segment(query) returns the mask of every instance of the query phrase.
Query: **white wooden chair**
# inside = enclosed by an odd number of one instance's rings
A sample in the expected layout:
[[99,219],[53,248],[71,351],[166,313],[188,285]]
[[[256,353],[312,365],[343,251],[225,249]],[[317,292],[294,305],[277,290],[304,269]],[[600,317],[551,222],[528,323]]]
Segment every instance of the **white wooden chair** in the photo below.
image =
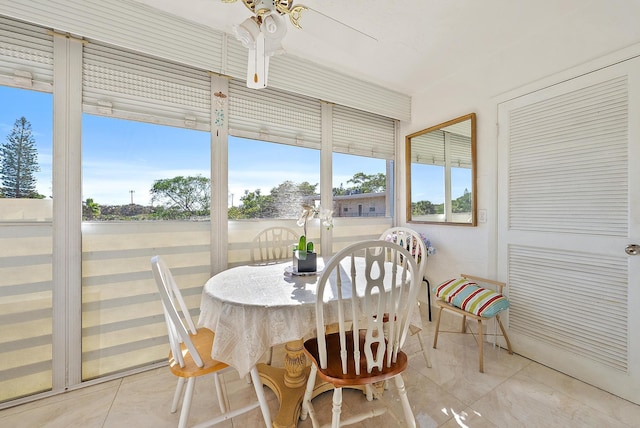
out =
[[[285,262],[292,260],[292,245],[298,244],[299,236],[293,229],[282,226],[273,226],[265,229],[258,233],[252,240],[251,253],[251,264],[268,264]],[[272,346],[268,351],[266,359],[266,364],[271,365],[273,354]]]
[[[342,387],[364,387],[393,378],[397,387],[407,426],[415,427],[415,421],[407,395],[402,375],[408,365],[407,356],[401,349],[408,332],[410,309],[414,307],[420,285],[418,266],[407,250],[394,243],[380,240],[371,240],[349,245],[330,259],[320,277],[317,290],[316,309],[317,338],[308,339],[304,344],[305,353],[312,363],[301,413],[301,419],[311,418],[313,427],[318,427],[319,421],[312,403],[312,397],[317,377],[333,386],[332,427],[336,428],[341,425]],[[381,403],[377,408],[364,414],[356,415],[342,422],[343,426],[385,413],[387,407]],[[403,260],[399,263],[388,263],[388,252],[394,260]],[[384,323],[385,314],[389,321]]]
[[151,260],[152,271],[159,291],[167,326],[170,346],[171,350],[169,354],[169,367],[172,373],[178,377],[178,382],[172,403],[171,413],[176,413],[180,396],[184,393],[184,397],[178,427],[183,428],[187,426],[192,398],[194,391],[196,378],[213,373],[220,409],[222,413],[217,417],[197,425],[201,427],[214,425],[256,408],[260,406],[265,424],[269,428],[271,427],[271,415],[264,394],[263,387],[256,367],[252,368],[250,373],[258,401],[234,410],[227,409],[225,395],[217,372],[229,367],[226,363],[211,359],[211,352],[215,335],[211,330],[204,328],[196,329],[195,325],[179,289],[170,271],[164,263],[158,256],[154,256]]
[[251,255],[251,260],[252,264],[258,264],[278,263],[292,259],[292,245],[298,243],[299,236],[294,230],[287,227],[276,226],[267,228],[258,233],[252,240]]
[[[425,279],[427,260],[427,249],[419,233],[412,229],[404,227],[394,227],[386,230],[382,233],[379,239],[395,243],[400,245],[409,250],[416,261],[418,265],[419,272],[418,276],[421,284],[426,283]],[[424,345],[421,335],[422,328],[415,325],[410,325],[410,334],[417,336],[423,356],[428,367],[432,367],[427,349]],[[428,286],[427,282],[427,290],[429,293]]]

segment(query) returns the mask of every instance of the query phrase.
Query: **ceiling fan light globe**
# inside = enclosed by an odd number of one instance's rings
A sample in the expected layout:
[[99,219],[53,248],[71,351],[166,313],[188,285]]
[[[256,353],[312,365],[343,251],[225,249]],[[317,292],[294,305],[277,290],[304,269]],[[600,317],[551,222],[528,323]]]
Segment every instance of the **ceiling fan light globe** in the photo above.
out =
[[243,45],[245,47],[250,49],[255,47],[257,38],[261,31],[259,26],[252,18],[248,18],[239,25],[234,25],[233,30],[236,37]]
[[280,42],[285,36],[287,32],[287,23],[284,17],[277,14],[272,14],[264,18],[260,28],[268,43],[273,40],[279,44]]
[[273,34],[277,32],[279,26],[275,19],[273,15],[267,15],[263,20],[262,28],[263,27],[265,29],[267,33]]

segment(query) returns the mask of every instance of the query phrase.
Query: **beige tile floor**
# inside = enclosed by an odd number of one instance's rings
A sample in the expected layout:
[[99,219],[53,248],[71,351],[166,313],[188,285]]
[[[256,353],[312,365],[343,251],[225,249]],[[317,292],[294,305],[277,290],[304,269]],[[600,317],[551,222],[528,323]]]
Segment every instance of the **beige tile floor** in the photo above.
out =
[[[404,377],[418,427],[528,427],[640,427],[640,406],[636,405],[522,357],[491,346],[485,346],[485,374],[477,371],[477,346],[472,335],[440,334],[437,350],[431,349],[434,325],[425,321],[425,328],[421,333],[432,361],[432,368],[427,368],[415,336],[408,338],[404,349],[410,356],[409,368]],[[177,427],[178,414],[168,413],[176,381],[165,367],[0,411],[0,427],[103,428],[126,427],[145,428]],[[343,410],[344,415],[371,406],[386,406],[388,411],[383,415],[352,427],[392,427],[405,425],[395,389],[392,385],[382,398],[368,403],[358,391],[345,391]],[[212,380],[205,378],[198,381],[189,423],[193,424],[211,418],[217,411]],[[231,371],[224,374],[225,387],[232,405],[255,397],[251,386]],[[250,428],[261,426],[261,415],[257,409],[218,426]],[[314,400],[323,421],[330,421],[331,393],[324,393]],[[458,325],[459,319],[447,314],[443,318],[443,328],[451,329]],[[274,415],[278,404],[274,394],[266,387],[265,392]],[[274,361],[281,361],[282,352],[279,348],[274,355]],[[309,420],[299,422],[299,428],[312,426]]]

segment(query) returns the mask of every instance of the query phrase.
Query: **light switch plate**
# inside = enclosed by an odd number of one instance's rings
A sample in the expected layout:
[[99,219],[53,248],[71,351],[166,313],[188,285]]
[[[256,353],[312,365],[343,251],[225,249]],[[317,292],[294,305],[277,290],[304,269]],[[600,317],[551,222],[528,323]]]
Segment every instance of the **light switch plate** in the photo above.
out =
[[487,219],[487,213],[486,209],[482,209],[478,210],[478,221],[481,223],[486,223]]

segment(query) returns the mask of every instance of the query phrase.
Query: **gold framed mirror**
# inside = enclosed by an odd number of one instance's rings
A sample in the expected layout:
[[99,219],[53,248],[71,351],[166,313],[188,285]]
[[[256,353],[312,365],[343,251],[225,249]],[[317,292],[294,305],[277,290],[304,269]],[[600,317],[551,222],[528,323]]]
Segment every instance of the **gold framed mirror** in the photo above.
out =
[[470,226],[477,226],[476,199],[476,114],[472,113],[425,129],[406,136],[407,223],[425,223]]

